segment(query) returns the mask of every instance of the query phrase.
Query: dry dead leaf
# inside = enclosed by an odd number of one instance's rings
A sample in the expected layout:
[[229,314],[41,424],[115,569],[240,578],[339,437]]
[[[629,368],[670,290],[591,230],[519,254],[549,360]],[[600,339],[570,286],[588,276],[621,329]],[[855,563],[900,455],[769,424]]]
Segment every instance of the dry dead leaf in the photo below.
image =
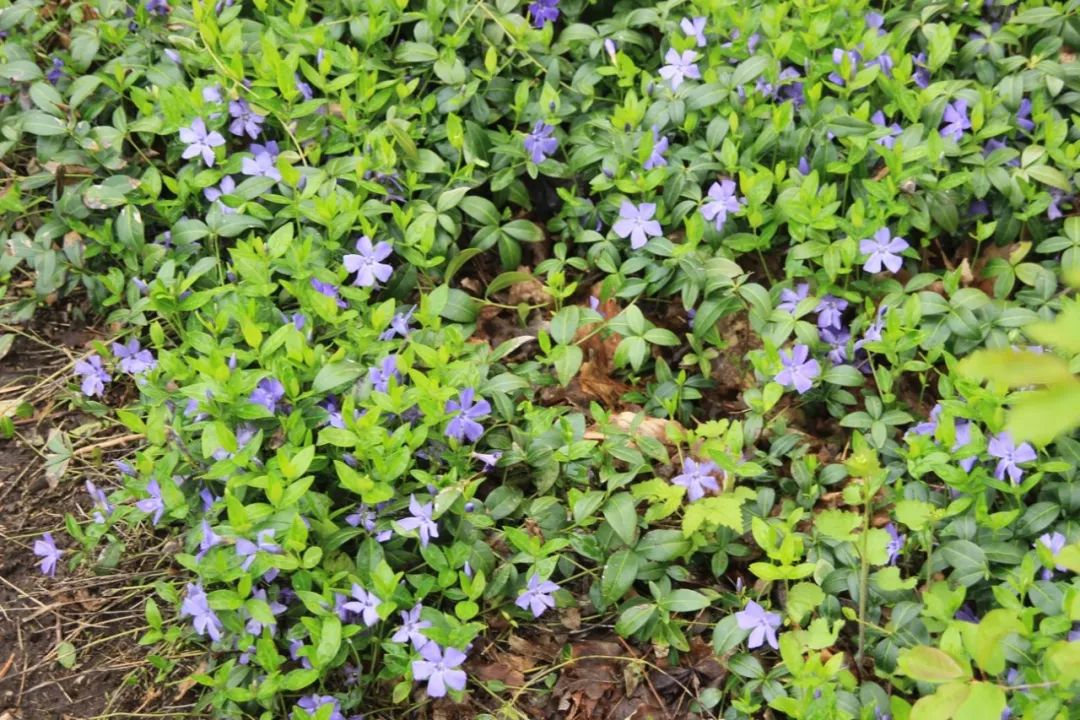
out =
[[[673,420],[644,416],[627,411],[614,414],[610,419],[610,425],[617,431],[634,435],[648,437],[670,445],[675,443],[687,431],[681,424]],[[607,436],[604,431],[597,426],[592,426],[586,430],[585,439],[604,440]]]

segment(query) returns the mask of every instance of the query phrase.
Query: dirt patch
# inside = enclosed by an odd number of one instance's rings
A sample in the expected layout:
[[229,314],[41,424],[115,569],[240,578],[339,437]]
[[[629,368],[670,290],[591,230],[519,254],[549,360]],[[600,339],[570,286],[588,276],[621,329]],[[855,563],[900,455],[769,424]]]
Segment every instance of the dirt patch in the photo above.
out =
[[[162,542],[152,536],[121,538],[127,552],[94,568],[87,562],[72,570],[67,564],[80,550],[64,529],[66,514],[85,522],[91,509],[84,487],[87,478],[106,489],[117,482],[110,461],[131,451],[124,443],[109,443],[119,432],[97,419],[72,410],[64,397],[74,360],[86,352],[85,343],[95,334],[74,327],[55,317],[29,328],[3,328],[17,336],[0,365],[0,400],[11,423],[9,439],[0,439],[0,718],[7,720],[89,720],[100,717],[133,717],[151,712],[173,717],[190,713],[190,705],[168,706],[168,699],[153,689],[156,669],[146,662],[147,650],[136,643],[144,629],[143,604],[149,583],[169,571],[160,560],[167,555],[146,546]],[[32,543],[48,531],[64,551],[54,579],[42,574]]]

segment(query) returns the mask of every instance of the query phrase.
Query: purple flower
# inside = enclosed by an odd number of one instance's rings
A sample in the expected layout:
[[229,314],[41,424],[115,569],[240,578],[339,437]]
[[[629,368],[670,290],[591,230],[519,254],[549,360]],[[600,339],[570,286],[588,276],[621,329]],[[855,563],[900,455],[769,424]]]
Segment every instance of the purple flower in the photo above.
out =
[[736,194],[736,183],[730,179],[725,179],[718,182],[713,182],[708,191],[707,196],[709,200],[701,208],[702,214],[707,221],[713,222],[716,229],[721,232],[725,224],[728,214],[736,212],[740,209],[744,199],[738,198]]
[[40,565],[40,569],[42,573],[51,577],[55,577],[56,566],[64,551],[57,548],[51,532],[45,532],[41,539],[35,540],[33,547],[33,554],[38,557],[42,558]]
[[[987,158],[997,151],[1008,148],[1008,145],[1003,141],[996,139],[989,139],[984,145],[982,151],[982,157]],[[1018,167],[1020,164],[1020,159],[1015,157],[1005,163],[1008,166]]]
[[158,15],[160,17],[165,17],[171,12],[171,8],[166,0],[147,0],[145,6],[148,12]]
[[893,565],[895,564],[905,544],[906,537],[898,532],[894,524],[890,522],[884,527],[890,537],[890,540],[886,547],[888,555],[888,564]]
[[1007,473],[1013,485],[1019,484],[1023,476],[1023,470],[1017,466],[1021,463],[1031,462],[1037,459],[1037,454],[1031,445],[1025,442],[1017,446],[1008,432],[1001,432],[991,438],[988,444],[988,453],[999,460],[993,475],[1001,482]]
[[105,517],[102,513],[106,515],[111,513],[114,508],[109,502],[106,493],[95,485],[89,478],[85,483],[85,488],[92,501],[94,510],[94,518],[96,523],[100,524],[105,521]]
[[393,317],[388,328],[384,332],[380,334],[379,339],[384,341],[392,339],[397,335],[403,338],[408,337],[411,331],[410,324],[415,306],[411,306],[405,310],[397,313]]
[[1057,189],[1049,189],[1050,201],[1046,213],[1047,219],[1053,221],[1061,218],[1064,215],[1058,205],[1064,198],[1064,192]]
[[980,619],[975,610],[969,604],[964,604],[954,613],[954,618],[961,621],[976,624],[980,623]]
[[707,490],[719,494],[720,490],[717,480],[714,476],[722,471],[711,461],[698,462],[688,456],[683,461],[682,473],[672,478],[671,483],[685,487],[689,501],[693,502],[705,496]]
[[151,478],[147,485],[146,490],[150,497],[136,502],[135,504],[138,509],[146,513],[153,515],[152,520],[152,524],[157,525],[161,518],[165,510],[164,502],[162,497],[160,485],[156,479]]
[[297,708],[301,709],[309,716],[314,718],[321,709],[328,706],[332,708],[331,715],[327,716],[327,720],[346,720],[341,710],[340,704],[338,700],[332,696],[321,696],[317,694],[313,694],[301,698],[297,703]]
[[901,237],[892,237],[888,228],[882,228],[875,232],[872,239],[864,239],[860,241],[860,252],[869,256],[863,267],[866,272],[876,273],[880,272],[883,264],[892,273],[898,272],[902,266],[903,259],[899,254],[911,246]]
[[156,365],[156,361],[151,351],[142,349],[139,340],[132,337],[126,344],[112,343],[112,353],[118,359],[120,368],[123,372],[134,375],[153,369]]
[[930,72],[927,65],[927,58],[926,53],[921,52],[912,56],[915,69],[913,75],[913,79],[917,87],[925,89],[930,85]]
[[781,351],[780,357],[783,368],[775,377],[775,381],[787,388],[795,388],[800,395],[808,391],[812,386],[814,381],[821,373],[820,365],[815,358],[809,358],[809,347],[804,344],[795,344],[789,354]]
[[781,625],[782,619],[779,614],[768,612],[760,605],[752,600],[748,600],[745,609],[735,614],[737,624],[741,629],[750,631],[748,646],[751,650],[759,647],[766,642],[774,649],[779,649],[776,631]]
[[235,549],[237,556],[245,558],[241,565],[242,570],[248,571],[256,558],[259,551],[271,554],[278,554],[282,551],[280,546],[272,542],[276,531],[271,528],[258,531],[255,542],[242,538],[236,538]]
[[389,355],[382,362],[380,366],[369,368],[368,378],[375,390],[384,393],[389,391],[389,385],[391,378],[401,383],[401,376],[397,369],[397,355]]
[[785,288],[781,290],[780,295],[781,302],[777,305],[777,309],[793,314],[800,302],[808,297],[809,293],[809,285],[806,283],[800,283],[793,289]]
[[276,413],[278,404],[283,398],[285,394],[285,388],[281,382],[275,378],[270,377],[259,381],[256,388],[249,397],[249,401],[255,404],[263,406],[271,413]]
[[539,574],[534,573],[529,579],[526,587],[515,601],[515,605],[522,609],[529,609],[537,619],[548,609],[555,607],[555,601],[552,594],[560,589],[560,585],[548,580],[542,580]]
[[841,328],[828,327],[819,329],[819,335],[822,340],[831,346],[827,356],[834,366],[842,364],[847,361],[847,343],[849,342],[851,335],[847,329]]
[[338,307],[343,309],[347,307],[347,303],[339,297],[338,288],[334,284],[321,281],[313,277],[310,282],[312,287],[318,292],[323,295],[331,298],[335,300]]
[[807,176],[811,173],[811,168],[808,160],[805,156],[801,156],[798,162],[798,170],[803,176]]
[[251,139],[256,139],[261,131],[261,125],[265,120],[265,116],[255,113],[246,100],[242,98],[229,102],[229,114],[233,119],[229,126],[229,130],[233,135],[242,136],[246,133]]
[[1032,110],[1032,104],[1029,98],[1023,98],[1015,115],[1018,126],[1025,131],[1031,133],[1034,128],[1034,122],[1030,119]]
[[422,605],[418,602],[410,611],[401,611],[402,624],[392,636],[392,641],[401,643],[410,642],[415,649],[419,650],[431,641],[421,631],[432,626],[429,621],[421,620]]
[[701,75],[696,64],[697,54],[694,50],[688,50],[681,53],[670,47],[665,56],[666,64],[659,69],[660,76],[667,80],[672,90],[676,90],[681,85],[685,79],[700,79]]
[[[971,443],[971,429],[972,427],[970,422],[964,422],[955,424],[955,435],[954,444],[950,450],[955,452]],[[976,455],[960,459],[959,464],[965,472],[970,472],[978,458]]]
[[843,326],[842,317],[842,313],[848,306],[848,301],[835,297],[830,294],[826,294],[821,299],[815,310],[818,314],[817,324],[819,328],[832,327],[839,329]]
[[457,413],[448,425],[445,432],[446,436],[461,441],[466,438],[470,442],[476,442],[484,432],[483,426],[476,421],[486,416],[491,412],[491,404],[482,397],[474,403],[475,390],[470,387],[460,391],[458,400],[450,400],[445,404],[445,413]]
[[620,238],[630,238],[631,249],[638,250],[648,242],[649,237],[660,237],[663,233],[660,223],[653,218],[657,206],[653,203],[642,203],[636,206],[631,202],[623,200],[620,207],[620,217],[614,224],[612,228]]
[[397,522],[405,531],[418,531],[421,545],[426,547],[432,537],[438,537],[438,524],[433,520],[434,503],[421,504],[411,493],[409,507],[411,515]]
[[204,102],[213,103],[219,103],[223,102],[222,89],[220,85],[205,86],[201,92],[202,98]]
[[[242,158],[242,173],[248,176],[257,176],[267,177],[279,182],[282,178],[280,171],[275,167],[275,156],[261,147],[263,152],[256,153],[253,158]],[[256,146],[253,143],[252,152]]]
[[412,661],[412,672],[416,681],[427,680],[427,694],[433,698],[441,698],[447,694],[447,688],[460,691],[465,688],[467,677],[465,672],[458,668],[465,660],[467,656],[459,650],[452,648],[440,649],[436,642],[428,642],[419,650],[423,659]]
[[876,12],[866,12],[864,19],[867,28],[878,30],[879,35],[886,34],[883,29],[884,19],[882,15]]
[[77,362],[74,367],[75,374],[82,377],[81,390],[86,397],[101,396],[104,392],[105,383],[111,382],[111,375],[104,369],[101,358],[95,353]]
[[669,144],[669,139],[665,136],[660,136],[657,126],[653,125],[651,129],[653,137],[653,144],[649,158],[643,164],[643,169],[649,170],[667,165],[667,160],[663,154],[668,150]]
[[470,453],[470,457],[479,460],[483,463],[483,470],[486,472],[494,469],[503,452],[497,451],[487,454],[474,451]]
[[875,58],[866,62],[864,67],[878,66],[886,77],[891,77],[891,71],[894,66],[894,63],[891,56],[887,52],[883,52],[882,54]]
[[382,283],[388,281],[394,268],[389,264],[380,262],[388,257],[392,251],[391,245],[383,240],[373,246],[371,240],[365,234],[358,239],[356,246],[357,254],[349,254],[344,256],[343,263],[349,273],[358,273],[353,284],[362,287],[373,287],[377,282]]
[[46,74],[46,78],[51,85],[56,85],[64,76],[64,63],[62,59],[54,56],[52,59],[52,67]]
[[696,42],[697,47],[705,47],[707,43],[704,33],[707,21],[707,17],[686,17],[681,20],[680,27],[688,38],[694,38]]
[[200,559],[205,556],[208,551],[221,543],[222,538],[215,533],[207,520],[204,518],[201,522],[201,527],[202,535],[199,546],[200,550],[196,555],[196,559]]
[[200,116],[194,120],[189,128],[180,128],[179,133],[180,140],[187,145],[182,154],[183,159],[189,159],[201,155],[207,167],[213,166],[215,158],[213,148],[225,144],[225,139],[221,134],[215,131],[208,131],[204,121]]
[[941,128],[940,132],[943,137],[949,137],[958,142],[962,139],[964,130],[972,128],[971,123],[968,117],[967,102],[963,99],[957,99],[953,103],[945,105],[942,121],[945,125]]
[[840,74],[843,69],[843,63],[846,57],[849,64],[849,77],[857,73],[859,64],[862,58],[859,52],[855,50],[845,51],[841,48],[834,48],[832,54],[833,63],[837,66],[837,69],[829,74],[828,79],[836,85],[843,86],[847,83],[845,76]]
[[303,97],[305,101],[310,101],[315,97],[311,85],[304,81],[298,73],[294,73],[294,79],[295,87],[299,94]]
[[[267,603],[272,616],[279,615],[287,610],[286,606],[275,601],[268,601],[266,590],[260,588],[252,591],[252,597]],[[251,635],[257,635],[261,634],[264,624],[253,618],[249,618],[244,629]],[[270,630],[271,635],[276,634],[276,621],[265,626]]]
[[558,6],[560,0],[535,0],[529,5],[528,9],[533,27],[537,29],[542,29],[546,23],[550,22],[554,23],[558,19],[560,12]]
[[913,433],[919,435],[933,435],[937,429],[941,413],[943,412],[943,408],[940,403],[936,403],[930,412],[928,420],[917,425],[912,430]]
[[[1054,559],[1064,549],[1068,542],[1066,536],[1059,532],[1054,532],[1053,534],[1045,533],[1038,538],[1038,543],[1043,545],[1050,553]],[[1048,580],[1053,574],[1049,571],[1044,571],[1044,579]],[[1056,569],[1060,571],[1064,571],[1068,569],[1061,565],[1055,565]]]
[[876,143],[890,149],[894,147],[896,137],[902,133],[902,127],[897,123],[889,124],[883,112],[880,109],[871,116],[872,123],[888,130],[887,134],[875,140]]
[[181,606],[180,617],[192,617],[194,630],[201,636],[209,636],[213,642],[221,639],[223,627],[220,620],[210,607],[208,597],[200,584],[190,583],[186,586],[186,596]]
[[378,597],[362,588],[359,584],[352,584],[352,596],[355,600],[343,603],[343,608],[348,611],[360,615],[363,622],[367,627],[371,627],[379,622],[379,617],[377,609],[381,602]]
[[356,511],[345,518],[346,523],[353,527],[363,527],[368,533],[373,534],[378,543],[384,542],[392,537],[393,533],[392,530],[377,531],[376,521],[378,517],[377,510],[380,506],[375,509],[371,509],[365,504],[362,503],[356,507]]
[[234,214],[237,210],[219,201],[223,195],[229,195],[233,193],[236,187],[236,183],[231,176],[227,175],[221,179],[218,187],[208,187],[203,190],[204,197],[211,202],[217,202],[220,209],[223,214]]
[[541,121],[537,121],[531,133],[526,134],[523,142],[524,148],[530,155],[533,163],[538,165],[551,156],[558,147],[558,140],[553,135],[554,127]]

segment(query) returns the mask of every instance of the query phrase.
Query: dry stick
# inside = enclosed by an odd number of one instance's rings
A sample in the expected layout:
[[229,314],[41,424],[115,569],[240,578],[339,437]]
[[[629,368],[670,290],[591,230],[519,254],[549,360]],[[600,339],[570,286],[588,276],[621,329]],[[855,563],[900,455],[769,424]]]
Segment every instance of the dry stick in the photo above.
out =
[[[647,671],[642,674],[643,675],[643,676],[654,698],[657,702],[659,707],[663,709],[666,717],[670,718],[667,703],[662,700],[652,682]],[[633,649],[626,643],[625,639],[620,636],[618,637],[620,642],[631,656],[633,655]]]
[[133,433],[112,438],[104,441],[81,447],[73,451],[72,457],[86,454],[98,449],[103,449],[125,444],[134,440],[140,439],[144,436]]

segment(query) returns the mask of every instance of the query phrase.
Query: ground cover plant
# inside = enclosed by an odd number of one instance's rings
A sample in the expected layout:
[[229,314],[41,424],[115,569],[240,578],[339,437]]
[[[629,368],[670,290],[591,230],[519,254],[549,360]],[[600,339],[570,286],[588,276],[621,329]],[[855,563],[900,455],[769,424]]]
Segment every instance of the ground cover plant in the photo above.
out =
[[[0,11],[0,198],[5,317],[25,323],[45,306],[65,301],[109,331],[71,363],[71,403],[143,441],[116,463],[113,484],[85,483],[91,510],[28,542],[47,576],[116,563],[135,527],[172,540],[177,571],[146,590],[144,646],[160,681],[173,677],[177,651],[201,648],[199,711],[216,718],[493,717],[953,718],[1067,718],[1080,689],[1080,448],[1079,315],[1080,25],[1076,2],[589,2],[585,0],[263,0],[180,3],[16,0]],[[7,404],[0,422],[10,437],[23,407]],[[71,454],[59,437],[48,450],[59,465]]]

